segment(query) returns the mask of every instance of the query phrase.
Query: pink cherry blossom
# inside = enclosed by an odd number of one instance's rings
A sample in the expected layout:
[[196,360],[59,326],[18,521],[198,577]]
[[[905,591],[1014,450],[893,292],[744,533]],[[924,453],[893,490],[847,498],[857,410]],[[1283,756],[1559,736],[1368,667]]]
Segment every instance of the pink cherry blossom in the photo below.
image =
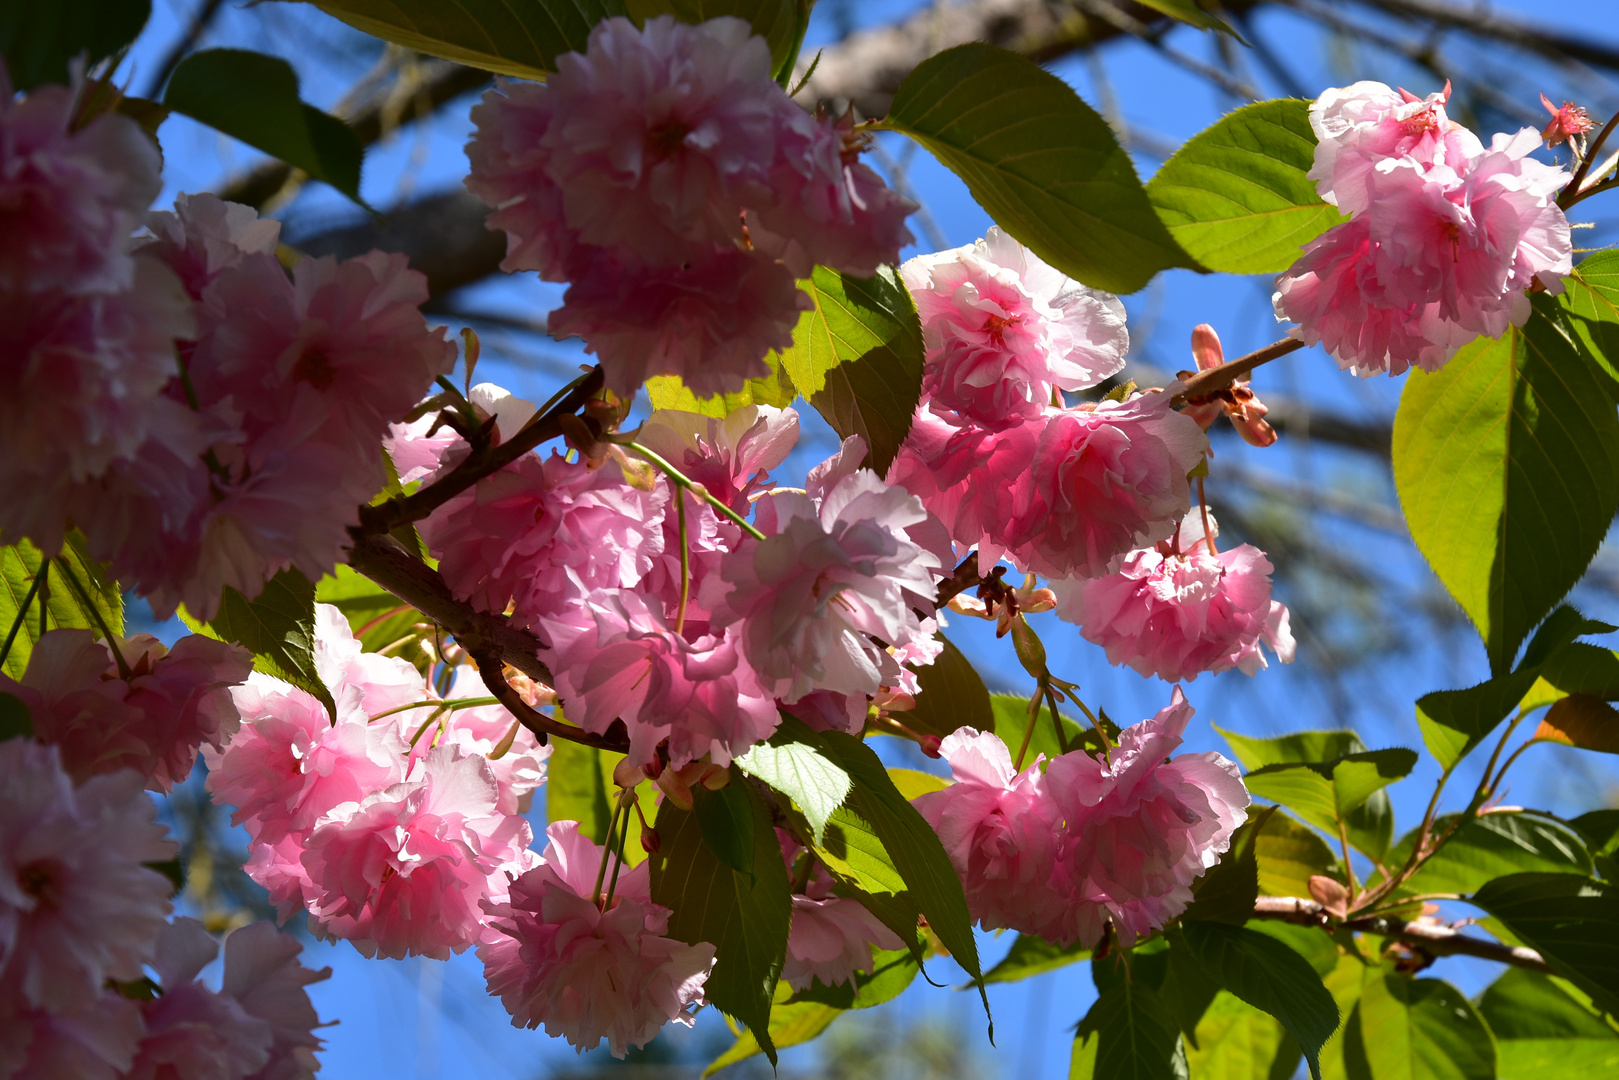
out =
[[131,287],[135,274],[127,242],[160,187],[161,158],[155,144],[133,119],[115,112],[104,113],[76,128],[83,88],[82,78],[72,88],[46,84],[17,99],[7,73],[0,69],[0,295],[118,293]]
[[[1052,410],[1043,425],[1015,512],[1009,521],[992,523],[986,533],[1019,569],[1053,578],[1102,574],[1129,550],[1168,538],[1191,503],[1186,475],[1200,462],[1209,442],[1195,421],[1171,408],[1171,393],[1145,393],[1123,402],[1103,401],[1092,409]],[[992,482],[988,476],[971,482]]]
[[495,210],[486,218],[487,228],[507,233],[507,252],[500,269],[510,272],[533,269],[546,281],[565,281],[579,243],[578,229],[569,225],[564,218],[562,190],[546,169],[552,157],[544,141],[552,123],[554,100],[551,84],[508,81],[497,76],[494,86],[470,112],[476,130],[466,149],[471,169],[464,182],[467,189]]
[[922,633],[915,607],[931,606],[937,580],[944,573],[939,556],[911,539],[906,530],[926,523],[929,516],[919,500],[901,488],[884,484],[871,470],[849,468],[865,456],[865,445],[853,436],[839,455],[811,474],[805,494],[783,491],[761,502],[760,521],[772,535],[762,542],[745,544],[722,562],[721,578],[705,581],[704,598],[720,626],[736,622],[743,655],[777,696],[790,704],[817,690],[870,696],[897,674],[898,665],[878,642],[899,645]]
[[315,607],[315,631],[312,650],[317,673],[333,695],[340,721],[349,718],[365,723],[372,716],[429,696],[422,674],[407,660],[364,650],[362,644],[354,636],[348,619],[336,605],[317,603]]
[[780,977],[796,990],[806,989],[816,980],[828,988],[846,983],[857,973],[870,972],[874,963],[872,947],[893,951],[904,947],[904,942],[857,900],[832,896],[820,900],[795,894],[785,964]]
[[1106,649],[1109,661],[1170,682],[1194,680],[1202,672],[1218,673],[1235,668],[1250,676],[1268,665],[1261,645],[1268,645],[1283,663],[1291,663],[1296,653],[1286,606],[1271,599],[1271,564],[1261,551],[1247,544],[1213,554],[1204,543],[1196,509],[1181,526],[1177,539],[1127,554],[1117,572],[1096,578],[1054,581],[1058,616],[1081,626],[1084,638]]
[[[534,733],[522,725],[501,705],[461,708],[444,714],[431,733],[417,740],[410,752],[413,761],[426,756],[432,746],[455,746],[465,757],[484,757],[498,788],[497,811],[508,816],[526,812],[532,793],[545,782],[553,746],[540,745]],[[490,697],[488,688],[479,672],[468,664],[457,666],[445,701]],[[400,713],[401,726],[412,734],[434,713],[431,707]],[[505,752],[497,757],[493,754],[509,738]]]
[[524,624],[566,611],[591,587],[620,588],[633,586],[650,568],[663,543],[662,515],[667,491],[644,492],[627,484],[616,461],[592,470],[584,462],[571,463],[556,453],[545,459],[529,454],[444,504],[418,526],[451,589],[478,609],[500,613],[515,603],[515,617]]
[[689,479],[704,486],[707,492],[740,512],[746,513],[750,496],[769,485],[769,470],[780,466],[799,438],[799,418],[795,409],[748,404],[720,419],[678,410],[657,410],[642,425],[637,441],[670,462]]
[[143,864],[171,860],[178,850],[156,821],[156,806],[142,789],[142,778],[132,770],[91,778],[77,787],[62,769],[57,750],[22,738],[0,742],[0,984],[19,994],[29,1007],[69,1013],[99,992],[107,979],[139,980],[170,908],[171,881]]
[[1450,95],[1450,88],[1422,99],[1374,81],[1361,81],[1347,87],[1327,89],[1310,107],[1310,120],[1318,141],[1310,178],[1316,181],[1320,196],[1346,214],[1359,213],[1377,201],[1367,185],[1382,161],[1404,159],[1422,171],[1433,165],[1445,166],[1461,175],[1484,148],[1472,132],[1448,118],[1445,107]]
[[1070,280],[997,227],[976,244],[911,259],[902,270],[922,318],[927,355],[923,391],[934,414],[996,428],[1041,415],[1053,403],[1054,389],[1077,390],[1092,386],[1122,369],[1129,341],[1123,306],[1117,298]]
[[197,920],[180,917],[168,925],[159,936],[154,967],[160,977],[162,993],[141,1004],[147,1031],[127,1076],[128,1080],[236,1080],[258,1072],[267,1062],[273,1037],[269,1023],[248,1013],[229,995],[214,992],[196,980],[202,969],[218,955],[218,946]]
[[812,117],[792,107],[779,110],[778,153],[771,175],[771,197],[748,213],[749,238],[756,248],[782,260],[797,278],[808,277],[817,263],[860,278],[872,277],[881,265],[896,263],[900,250],[915,240],[904,221],[919,205],[887,187],[880,177],[859,159],[864,137],[852,132],[853,117]]
[[589,731],[604,733],[615,720],[623,719],[630,737],[629,763],[639,766],[654,762],[658,744],[667,738],[669,763],[676,768],[706,756],[721,766],[770,735],[780,723],[774,696],[745,659],[734,631],[679,633],[637,593],[595,591],[568,617],[543,620],[543,631],[553,644],[546,655],[570,720]]
[[1192,899],[1191,884],[1225,853],[1250,801],[1236,765],[1215,753],[1184,755],[1164,762],[1177,746],[1193,711],[1177,688],[1170,705],[1152,718],[1122,731],[1118,744],[1103,761],[1079,749],[1059,757],[1047,765],[1045,787],[1065,818],[1056,863],[1069,900],[1058,925],[1041,934],[1056,943],[1095,946],[1109,924],[1126,947],[1183,912]]
[[141,249],[158,256],[178,275],[192,299],[200,299],[208,285],[223,272],[240,265],[248,254],[274,255],[279,238],[280,221],[260,217],[252,207],[225,201],[209,193],[177,194],[173,211],[155,211],[148,215],[145,223],[153,238]]
[[1541,138],[1550,146],[1556,146],[1564,142],[1574,145],[1574,140],[1590,132],[1596,125],[1585,108],[1565,99],[1561,107],[1555,106],[1543,92],[1540,96],[1541,102],[1551,116],[1551,120],[1541,134]]
[[122,680],[110,650],[87,630],[61,629],[48,632],[36,644],[20,685],[0,673],[0,690],[17,695],[32,710],[35,737],[58,746],[64,768],[77,780],[130,767],[142,774],[149,789],[166,793],[188,776],[200,745],[205,742],[218,749],[240,722],[228,689],[248,678],[252,660],[246,650],[198,635],[187,635],[170,651],[148,634],[115,642],[133,673],[128,683]]
[[297,961],[303,947],[294,936],[279,932],[270,923],[261,921],[234,931],[226,937],[224,947],[225,961],[221,992],[237,1001],[246,1013],[268,1023],[272,1037],[268,1059],[262,1068],[244,1080],[311,1080],[319,1067],[313,1055],[323,1043],[312,1031],[321,1024],[305,988],[310,984],[330,977],[331,969],[310,970]]
[[714,947],[707,943],[688,945],[665,937],[671,910],[651,902],[648,864],[619,870],[612,906],[603,912],[592,895],[602,849],[578,833],[578,822],[562,821],[548,827],[549,845],[540,864],[512,882],[510,903],[489,905],[490,925],[496,933],[478,946],[490,993],[501,997],[516,1027],[544,1027],[548,1035],[565,1037],[581,1051],[597,1046],[605,1037],[614,1056],[624,1058],[629,1046],[645,1046],[668,1021],[692,1026],[692,1009],[703,1004],[703,986],[714,962]]
[[700,398],[740,390],[749,378],[763,378],[771,373],[763,358],[771,351],[790,348],[799,316],[813,304],[786,266],[761,254],[718,244],[694,248],[679,265],[636,268],[604,253],[594,257],[565,294],[563,305],[548,317],[548,328],[556,337],[580,336],[600,359],[607,389],[627,398],[652,375],[675,375]]
[[55,1012],[31,1007],[19,991],[0,985],[0,1078],[7,1080],[118,1080],[130,1066],[145,1029],[138,1004],[109,989],[81,995],[71,1012]]
[[439,423],[439,414],[435,411],[410,422],[398,422],[390,424],[383,439],[383,446],[394,466],[401,484],[408,484],[418,481],[429,481],[448,461],[453,449],[458,449],[463,456],[470,448],[454,429]]
[[938,834],[964,885],[971,915],[986,929],[1012,928],[1042,934],[1059,921],[1067,902],[1051,882],[1061,816],[1049,796],[1047,781],[1040,771],[1041,755],[1017,773],[1006,745],[997,736],[965,726],[943,739],[938,752],[951,764],[955,784],[917,797],[913,804]]
[[499,813],[499,789],[485,761],[463,756],[458,748],[441,746],[413,765],[405,781],[365,796],[357,805],[342,804],[318,822],[305,843],[300,859],[312,883],[309,905],[311,930],[319,937],[348,939],[363,955],[397,958],[413,954],[444,959],[477,943],[483,933],[481,902],[504,902],[509,878],[533,866],[536,857],[527,850],[532,835],[525,819]]

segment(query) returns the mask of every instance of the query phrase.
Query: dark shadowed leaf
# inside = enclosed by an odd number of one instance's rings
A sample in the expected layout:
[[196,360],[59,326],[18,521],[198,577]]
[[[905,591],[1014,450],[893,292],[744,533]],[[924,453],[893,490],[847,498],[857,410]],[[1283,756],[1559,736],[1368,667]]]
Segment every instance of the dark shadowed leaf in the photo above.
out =
[[1552,704],[1536,730],[1534,738],[1584,749],[1608,753],[1619,753],[1619,711],[1601,698],[1576,692]]
[[150,15],[150,0],[51,0],[47,2],[16,0],[0,5],[0,49],[14,90],[27,91],[43,83],[69,84],[69,63],[83,52],[91,66],[118,52],[137,38]]
[[[1591,857],[1575,829],[1543,814],[1525,813],[1493,813],[1466,823],[1401,889],[1409,894],[1470,893],[1494,878],[1518,872],[1560,872],[1585,876],[1592,872]],[[1402,866],[1415,841],[1415,831],[1404,837],[1389,853],[1387,865]],[[1435,833],[1450,828],[1456,816],[1444,815],[1435,820]]]
[[1091,951],[1076,944],[1066,947],[1055,945],[1035,935],[1024,933],[1015,939],[1006,956],[986,973],[984,979],[986,983],[1013,982],[1066,966],[1089,957]]
[[1518,873],[1488,881],[1471,898],[1471,902],[1499,920],[1513,934],[1540,953],[1553,970],[1574,982],[1608,1011],[1619,1011],[1619,886],[1567,873]]
[[932,664],[920,666],[916,669],[920,689],[914,709],[895,716],[914,731],[944,737],[963,727],[971,727],[982,732],[994,731],[995,715],[989,694],[982,679],[965,656],[948,639],[940,637],[944,650]]
[[751,877],[754,870],[754,815],[746,784],[740,771],[732,768],[730,783],[716,791],[699,788],[693,791],[695,813],[701,834],[710,851],[733,870]]
[[1186,1065],[1176,1020],[1156,993],[1141,982],[1121,979],[1102,992],[1078,1027],[1070,1067],[1070,1080],[1185,1080]]
[[778,70],[792,60],[801,32],[799,26],[800,4],[792,0],[625,0],[625,6],[631,18],[639,25],[656,16],[667,14],[684,23],[697,24],[716,18],[727,16],[740,18],[749,23],[756,35],[763,37],[770,46],[774,68]]
[[315,630],[315,588],[301,572],[290,568],[275,575],[252,601],[230,586],[223,589],[219,612],[208,626],[221,640],[238,643],[255,655],[255,670],[283,679],[318,698],[335,718],[336,705],[316,666],[314,650]]
[[986,44],[972,43],[951,48],[924,61],[904,81],[894,99],[885,126],[912,136],[966,183],[975,198],[999,225],[1053,266],[1087,285],[1119,293],[1137,291],[1160,270],[1192,264],[1154,212],[1130,159],[1103,118],[1087,105],[1067,84],[1025,57]]

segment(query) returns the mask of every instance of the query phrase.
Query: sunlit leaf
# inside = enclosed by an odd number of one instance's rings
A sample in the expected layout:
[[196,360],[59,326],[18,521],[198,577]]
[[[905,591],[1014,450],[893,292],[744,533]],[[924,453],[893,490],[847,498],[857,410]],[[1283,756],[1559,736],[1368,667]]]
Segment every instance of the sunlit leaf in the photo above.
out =
[[[81,534],[71,532],[60,554],[68,562],[77,580],[89,593],[94,606],[90,608],[53,563],[44,582],[45,629],[72,628],[91,630],[97,638],[102,637],[101,623],[120,637],[124,631],[122,598],[108,568],[87,558]],[[28,541],[0,548],[0,642],[15,628],[16,632],[1,671],[20,681],[40,634],[40,594],[36,591],[25,613],[21,608],[45,559],[43,553]]]

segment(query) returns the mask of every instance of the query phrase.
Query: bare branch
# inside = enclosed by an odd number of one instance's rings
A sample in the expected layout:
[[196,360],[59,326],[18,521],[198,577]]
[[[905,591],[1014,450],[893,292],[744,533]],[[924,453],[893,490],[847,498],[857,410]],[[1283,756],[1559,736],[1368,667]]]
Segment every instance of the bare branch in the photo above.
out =
[[1553,973],[1540,954],[1532,949],[1511,946],[1464,934],[1454,927],[1428,922],[1408,922],[1390,917],[1372,916],[1332,924],[1322,905],[1313,900],[1293,897],[1259,897],[1255,903],[1254,916],[1327,929],[1331,926],[1393,938],[1433,956],[1466,955],[1549,974]]
[[1619,45],[1603,43],[1587,35],[1575,36],[1546,31],[1526,22],[1492,12],[1487,6],[1462,4],[1437,0],[1359,0],[1364,4],[1397,15],[1458,29],[1474,36],[1500,42],[1557,60],[1573,59],[1598,67],[1619,72]]

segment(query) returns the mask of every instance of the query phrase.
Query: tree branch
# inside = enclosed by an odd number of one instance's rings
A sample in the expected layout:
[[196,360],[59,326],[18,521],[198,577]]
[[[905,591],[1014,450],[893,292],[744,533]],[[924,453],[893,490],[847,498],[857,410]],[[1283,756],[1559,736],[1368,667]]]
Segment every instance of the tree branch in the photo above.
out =
[[1359,0],[1364,4],[1392,14],[1454,28],[1475,36],[1500,42],[1558,60],[1573,59],[1598,67],[1619,71],[1619,46],[1596,42],[1589,36],[1573,36],[1542,30],[1531,24],[1491,12],[1486,7],[1433,0]]
[[1182,404],[1227,388],[1241,376],[1264,364],[1305,347],[1301,339],[1285,338],[1213,369],[1198,372],[1183,380],[1182,390],[1174,396],[1174,404]]
[[628,740],[617,740],[562,723],[532,708],[528,703],[506,680],[500,658],[495,652],[469,650],[469,654],[477,664],[484,682],[494,697],[526,727],[535,733],[542,745],[552,736],[600,749],[621,753],[627,752]]
[[1326,929],[1331,925],[1354,931],[1362,931],[1393,938],[1433,956],[1466,955],[1549,974],[1553,973],[1540,954],[1532,949],[1511,946],[1464,934],[1451,926],[1422,922],[1409,922],[1385,916],[1362,917],[1333,925],[1321,904],[1313,900],[1290,897],[1260,897],[1255,902],[1254,917],[1277,920]]

